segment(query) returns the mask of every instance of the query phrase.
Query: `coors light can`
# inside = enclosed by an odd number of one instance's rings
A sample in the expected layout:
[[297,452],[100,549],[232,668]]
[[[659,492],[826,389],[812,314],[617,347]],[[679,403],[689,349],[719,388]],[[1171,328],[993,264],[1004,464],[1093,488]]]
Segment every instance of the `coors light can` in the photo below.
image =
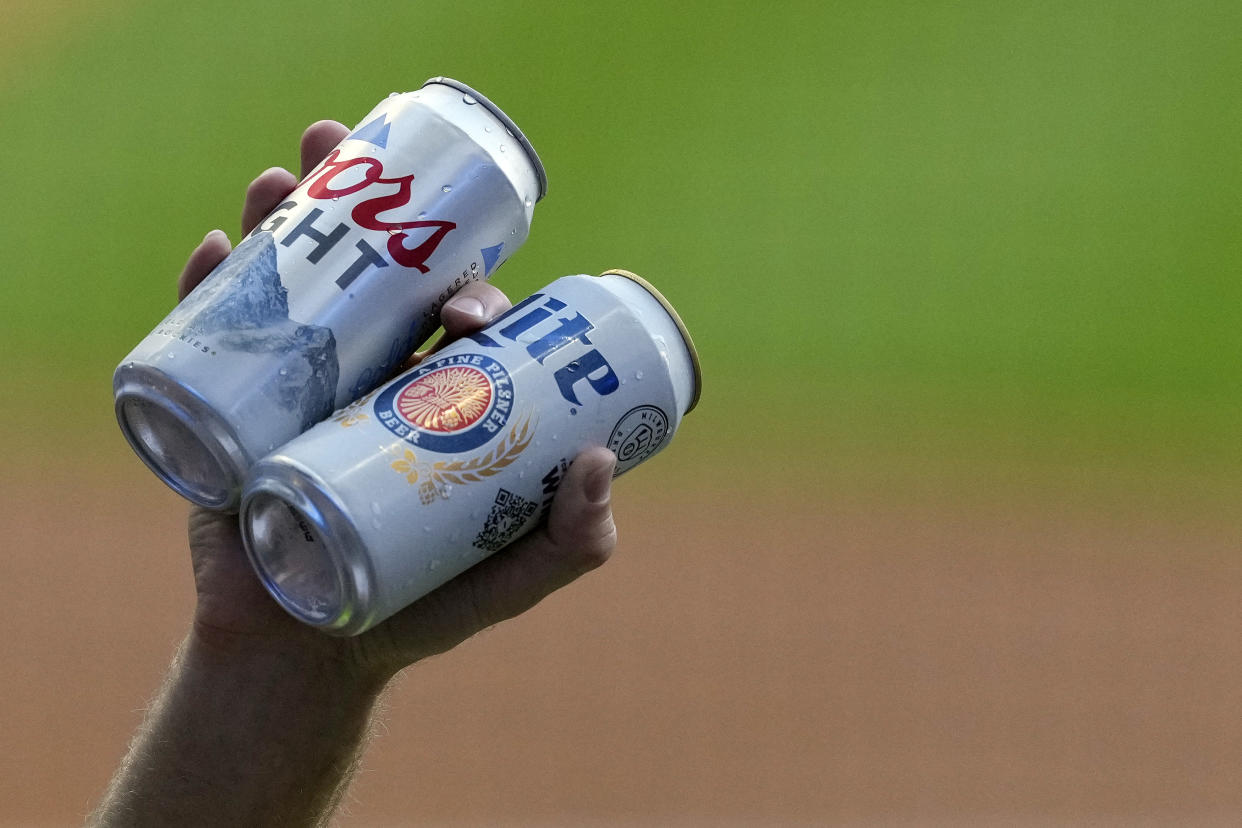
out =
[[558,485],[574,456],[587,445],[605,445],[617,454],[617,475],[628,471],[666,446],[699,395],[700,373],[692,342],[675,311],[652,286],[626,271],[610,271],[599,277],[580,275],[561,278],[519,304],[478,333],[459,340],[256,463],[247,481],[241,507],[242,532],[249,556],[267,590],[295,618],[331,633],[350,635],[364,631],[527,532],[546,514]]
[[527,238],[534,205],[546,191],[546,176],[536,153],[516,125],[485,97],[457,81],[435,77],[417,91],[392,95],[380,102],[257,228],[127,356],[114,375],[115,408],[122,431],[142,460],[172,488],[195,503],[215,509],[236,510],[242,481],[253,462],[388,378],[409,352],[436,330],[440,307],[461,285],[489,277]]

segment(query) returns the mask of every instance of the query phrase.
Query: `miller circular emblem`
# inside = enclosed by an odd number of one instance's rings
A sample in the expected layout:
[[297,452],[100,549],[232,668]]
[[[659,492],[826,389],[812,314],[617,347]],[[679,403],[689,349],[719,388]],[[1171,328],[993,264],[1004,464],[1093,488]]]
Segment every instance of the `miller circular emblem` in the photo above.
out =
[[450,453],[470,450],[482,445],[497,435],[506,422],[512,409],[513,395],[509,374],[502,364],[489,357],[477,353],[430,360],[382,391],[376,399],[374,406],[375,415],[390,431],[412,443],[437,451]]
[[650,405],[642,405],[632,409],[622,416],[614,428],[606,446],[617,455],[617,474],[626,471],[650,457],[660,449],[664,443],[668,432],[668,418],[661,409]]

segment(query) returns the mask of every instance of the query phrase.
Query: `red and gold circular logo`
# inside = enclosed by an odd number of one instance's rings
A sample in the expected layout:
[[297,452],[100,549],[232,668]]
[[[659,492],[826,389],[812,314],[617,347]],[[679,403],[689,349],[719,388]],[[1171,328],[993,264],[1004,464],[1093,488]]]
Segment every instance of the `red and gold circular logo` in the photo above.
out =
[[492,384],[484,372],[469,366],[452,366],[438,369],[425,374],[403,388],[397,396],[394,407],[401,417],[419,429],[440,433],[456,432],[468,428],[480,420],[487,411],[492,400]]

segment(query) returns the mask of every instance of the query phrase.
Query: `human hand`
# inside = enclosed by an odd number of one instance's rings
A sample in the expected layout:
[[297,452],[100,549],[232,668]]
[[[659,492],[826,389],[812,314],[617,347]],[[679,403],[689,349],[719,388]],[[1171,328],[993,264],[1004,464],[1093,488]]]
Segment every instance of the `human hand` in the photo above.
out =
[[[246,558],[236,517],[196,508],[190,512],[189,537],[198,601],[192,638],[226,652],[270,652],[273,657],[329,661],[351,681],[382,682],[409,663],[450,648],[480,630],[518,614],[607,559],[615,546],[616,534],[610,507],[610,484],[616,458],[604,448],[590,448],[576,458],[557,493],[546,523],[371,630],[351,638],[333,638],[303,624],[286,614],[265,591]],[[440,317],[446,333],[436,347],[480,328],[511,306],[502,292],[487,283],[469,283],[445,304]],[[242,212],[241,233],[247,234],[296,187],[297,181],[289,171],[275,167],[260,174],[248,187]],[[186,296],[232,249],[224,231],[214,230],[194,249],[178,282],[179,298]],[[349,131],[334,121],[319,121],[306,130],[301,141],[301,172],[305,177]],[[423,355],[417,355],[400,370],[407,369]]]
[[[387,681],[405,665],[450,648],[484,628],[523,612],[547,595],[604,562],[615,547],[616,535],[610,508],[610,486],[616,458],[604,448],[590,448],[577,455],[554,498],[546,523],[365,633],[349,638],[332,637],[291,618],[265,591],[246,558],[236,516],[192,508],[189,519],[189,540],[198,599],[192,628],[146,718],[89,824],[102,826],[320,825],[339,801],[363,743],[375,701]],[[478,329],[511,306],[500,290],[477,281],[464,287],[442,308],[443,343]],[[250,232],[298,183],[289,171],[273,168],[259,175],[247,189],[242,216],[242,234]],[[186,296],[232,250],[226,234],[218,230],[210,232],[192,253],[178,283],[179,296]],[[303,176],[349,133],[342,124],[323,120],[306,129],[300,146]]]

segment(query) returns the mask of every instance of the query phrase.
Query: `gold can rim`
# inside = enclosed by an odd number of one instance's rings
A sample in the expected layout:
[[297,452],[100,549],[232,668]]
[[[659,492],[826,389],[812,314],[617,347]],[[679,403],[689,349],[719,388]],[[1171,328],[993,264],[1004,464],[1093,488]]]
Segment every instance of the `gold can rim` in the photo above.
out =
[[659,302],[674,322],[688,351],[694,377],[694,386],[692,398],[684,414],[690,413],[697,405],[700,399],[702,383],[701,367],[698,353],[687,327],[674,307],[658,289],[645,279],[630,271],[622,269],[608,269],[599,276],[616,275],[633,281],[642,287]]

